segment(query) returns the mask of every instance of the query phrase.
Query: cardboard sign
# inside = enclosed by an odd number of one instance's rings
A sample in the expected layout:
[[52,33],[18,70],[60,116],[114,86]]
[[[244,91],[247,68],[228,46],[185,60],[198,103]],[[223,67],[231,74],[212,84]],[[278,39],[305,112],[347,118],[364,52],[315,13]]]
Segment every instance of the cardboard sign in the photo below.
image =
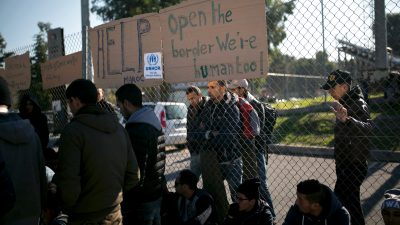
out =
[[12,92],[20,90],[24,90],[29,89],[31,82],[31,65],[29,56],[29,52],[24,53],[26,54],[10,57],[5,59],[5,70],[0,70],[0,75],[6,80],[9,85],[9,88]]
[[98,26],[90,30],[90,45],[92,53],[94,72],[94,81],[97,87],[106,88],[117,88],[126,83],[134,83],[140,86],[151,86],[163,83],[161,79],[144,79],[143,71],[144,63],[144,54],[151,52],[161,52],[161,35],[159,18],[157,13],[151,13],[123,19]]
[[42,76],[43,89],[47,89],[71,83],[73,80],[77,79],[82,78],[82,51],[65,56],[63,56],[52,59],[40,64]]
[[162,30],[165,79],[168,82],[205,81],[214,80],[224,80],[263,77],[267,75],[267,59],[268,55],[267,50],[265,0],[238,1],[226,0],[208,0],[206,1],[191,1],[161,10],[160,15]]

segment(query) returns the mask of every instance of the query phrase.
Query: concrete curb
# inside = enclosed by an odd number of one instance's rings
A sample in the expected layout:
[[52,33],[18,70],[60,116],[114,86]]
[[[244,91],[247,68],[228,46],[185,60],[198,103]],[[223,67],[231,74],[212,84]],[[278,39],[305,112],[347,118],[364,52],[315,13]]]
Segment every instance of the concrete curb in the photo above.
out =
[[[280,144],[269,144],[270,153],[274,154],[285,155],[306,156],[310,157],[329,158],[333,158],[334,152],[333,147],[325,147],[303,146],[282,145]],[[370,161],[383,162],[395,162],[400,163],[400,152],[395,152],[384,150],[371,150],[371,154]]]

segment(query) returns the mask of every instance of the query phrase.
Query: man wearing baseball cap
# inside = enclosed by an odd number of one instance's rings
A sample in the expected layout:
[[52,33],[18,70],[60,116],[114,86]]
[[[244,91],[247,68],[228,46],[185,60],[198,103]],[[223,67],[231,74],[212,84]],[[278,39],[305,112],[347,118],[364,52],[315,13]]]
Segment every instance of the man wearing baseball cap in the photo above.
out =
[[365,225],[365,222],[360,201],[360,187],[366,176],[368,168],[367,161],[369,156],[370,138],[372,128],[369,110],[366,102],[363,97],[360,87],[356,86],[352,87],[352,80],[349,72],[341,70],[335,70],[329,74],[326,83],[321,86],[321,89],[327,90],[335,100],[330,107],[335,114],[336,120],[334,131],[334,155],[336,166],[336,171],[337,179],[335,187],[335,192],[340,200],[350,213],[351,217],[351,224],[356,225]]

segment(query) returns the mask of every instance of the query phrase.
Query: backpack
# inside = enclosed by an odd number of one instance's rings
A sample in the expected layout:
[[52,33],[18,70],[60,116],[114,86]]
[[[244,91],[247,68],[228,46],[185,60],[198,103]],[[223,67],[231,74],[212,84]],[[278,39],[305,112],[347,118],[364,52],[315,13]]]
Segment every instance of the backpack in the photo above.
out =
[[240,113],[240,117],[242,133],[242,136],[246,138],[247,139],[252,139],[256,136],[260,134],[260,121],[258,116],[257,113],[253,107],[248,101],[241,97],[239,97],[238,106]]
[[262,102],[259,102],[262,104],[264,113],[264,117],[263,126],[261,129],[263,134],[269,136],[273,133],[273,130],[276,123],[277,117],[277,113],[276,109],[271,106],[270,104]]

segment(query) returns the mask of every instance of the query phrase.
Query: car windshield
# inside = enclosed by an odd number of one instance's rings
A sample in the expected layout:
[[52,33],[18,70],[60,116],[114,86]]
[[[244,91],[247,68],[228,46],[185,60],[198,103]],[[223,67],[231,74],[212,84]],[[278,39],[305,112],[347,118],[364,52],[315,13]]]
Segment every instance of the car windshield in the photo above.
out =
[[177,105],[167,105],[165,106],[166,112],[166,118],[167,120],[178,119],[185,119],[187,114],[187,109],[185,106]]

